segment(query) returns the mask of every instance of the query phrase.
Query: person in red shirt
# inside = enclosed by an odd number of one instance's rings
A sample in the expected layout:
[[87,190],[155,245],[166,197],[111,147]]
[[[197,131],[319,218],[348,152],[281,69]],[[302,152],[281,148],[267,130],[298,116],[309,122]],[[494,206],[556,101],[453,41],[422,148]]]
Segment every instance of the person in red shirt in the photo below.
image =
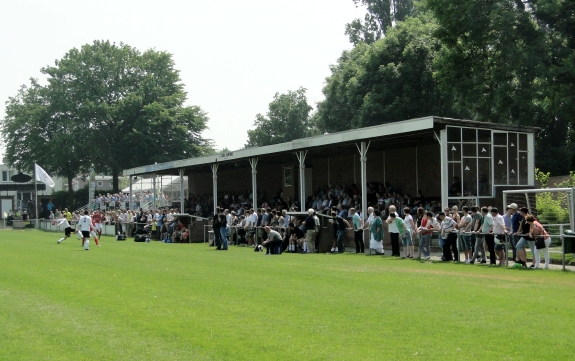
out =
[[95,211],[92,217],[98,237],[101,237],[102,222],[102,218],[99,211]]

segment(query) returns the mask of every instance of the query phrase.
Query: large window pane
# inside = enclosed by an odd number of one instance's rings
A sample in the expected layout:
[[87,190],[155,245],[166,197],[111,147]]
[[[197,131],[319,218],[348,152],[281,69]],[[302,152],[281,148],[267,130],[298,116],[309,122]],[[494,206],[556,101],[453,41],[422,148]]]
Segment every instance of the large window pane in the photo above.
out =
[[508,133],[508,145],[511,149],[512,148],[518,149],[519,145],[518,144],[518,134],[516,133]]
[[491,144],[479,143],[477,146],[478,157],[490,157],[491,155]]
[[528,183],[528,153],[526,152],[519,152],[519,184],[523,185],[527,185]]
[[463,142],[469,142],[476,143],[477,141],[477,133],[476,129],[463,128],[462,131],[462,136]]
[[508,159],[508,169],[509,185],[518,185],[518,154],[517,137],[517,133],[510,133],[509,136]]
[[464,158],[462,163],[463,167],[463,190],[464,196],[477,196],[477,158]]
[[466,157],[476,157],[477,155],[476,150],[477,152],[477,145],[475,144],[463,144],[462,146],[463,152],[463,156]]
[[494,147],[494,159],[493,157],[494,165],[494,181],[496,185],[507,185],[507,175],[508,167],[507,147]]
[[491,131],[489,130],[479,129],[478,132],[478,142],[492,143],[491,142]]
[[6,171],[2,171],[2,180],[3,182],[7,182],[8,176],[8,172]]
[[528,151],[527,136],[526,134],[519,134],[519,150],[522,151]]
[[461,159],[461,144],[459,143],[448,143],[448,160],[451,161],[460,161]]
[[478,196],[487,197],[492,197],[491,174],[492,169],[491,164],[491,158],[478,158]]
[[461,128],[455,127],[447,127],[447,138],[448,142],[461,142]]
[[498,132],[500,133],[494,133],[494,137],[493,144],[496,145],[504,146],[508,146],[507,141],[507,133],[502,133]]
[[462,192],[461,171],[461,163],[448,163],[449,171],[449,177],[451,181],[450,185],[449,194],[451,196],[461,196]]

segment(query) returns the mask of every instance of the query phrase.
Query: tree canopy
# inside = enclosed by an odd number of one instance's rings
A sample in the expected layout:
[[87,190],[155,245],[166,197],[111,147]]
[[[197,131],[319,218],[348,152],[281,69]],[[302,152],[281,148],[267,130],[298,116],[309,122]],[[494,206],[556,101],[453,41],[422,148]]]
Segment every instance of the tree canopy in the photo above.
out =
[[272,102],[269,103],[268,111],[265,116],[261,114],[257,114],[254,123],[255,129],[248,131],[248,142],[246,146],[262,146],[287,142],[311,135],[313,131],[313,127],[310,118],[312,107],[307,103],[306,89],[301,87],[295,91],[289,91],[284,94],[276,93]]
[[1,124],[1,132],[7,148],[5,161],[19,169],[30,169],[35,160],[49,172],[71,179],[78,173],[93,169],[99,172],[111,174],[114,178],[114,189],[118,189],[118,176],[122,169],[158,162],[162,162],[200,155],[211,150],[211,142],[200,135],[207,127],[208,116],[197,106],[185,106],[186,94],[170,53],[148,50],[143,53],[125,44],[117,45],[108,41],[96,41],[77,49],[72,49],[53,65],[42,68],[41,73],[47,76],[47,85],[41,85],[38,80],[32,79],[30,86],[23,86],[15,97],[9,98],[6,111],[7,115]]

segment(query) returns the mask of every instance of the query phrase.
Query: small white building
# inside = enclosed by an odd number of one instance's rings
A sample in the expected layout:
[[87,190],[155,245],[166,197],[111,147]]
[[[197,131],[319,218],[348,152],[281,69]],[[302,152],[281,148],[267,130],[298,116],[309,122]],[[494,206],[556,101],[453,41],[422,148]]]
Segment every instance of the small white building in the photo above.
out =
[[[4,213],[8,214],[12,210],[25,209],[27,202],[34,199],[35,186],[34,184],[33,173],[23,173],[29,175],[32,179],[26,183],[20,183],[14,182],[11,178],[19,173],[19,171],[5,164],[0,164],[0,219],[4,219]],[[55,188],[47,187],[43,182],[38,182],[37,186],[39,203],[43,198],[47,202],[52,194],[63,189],[63,184],[66,184],[66,180],[58,177],[53,177],[55,184]]]

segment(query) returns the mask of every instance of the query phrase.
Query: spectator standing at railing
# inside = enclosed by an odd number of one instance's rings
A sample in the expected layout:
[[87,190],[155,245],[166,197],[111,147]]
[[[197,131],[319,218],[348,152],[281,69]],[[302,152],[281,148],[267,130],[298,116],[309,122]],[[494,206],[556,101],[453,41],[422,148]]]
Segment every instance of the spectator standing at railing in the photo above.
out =
[[410,208],[406,205],[403,209],[403,213],[404,217],[403,221],[405,229],[406,229],[406,241],[408,244],[408,248],[410,245],[411,251],[411,258],[413,258],[414,254],[414,248],[415,228],[415,224],[412,217],[410,212]]
[[[392,256],[400,257],[399,236],[399,230],[392,217],[388,216],[386,222],[388,225],[388,230],[390,234],[392,249]],[[393,213],[397,219],[398,215],[396,212],[396,207],[390,204],[389,209],[389,214]]]
[[[495,244],[495,251],[499,259],[499,266],[503,266],[505,261],[505,239],[506,229],[504,217],[500,215],[497,208],[493,207],[490,212],[493,218],[493,223],[490,229],[490,233],[494,236],[493,240]],[[497,239],[497,241],[494,240]]]
[[228,209],[223,210],[225,211],[219,213],[220,220],[220,224],[221,228],[220,229],[221,234],[222,250],[228,250],[228,243],[229,225],[228,221],[229,211]]
[[460,240],[461,248],[463,248],[465,258],[464,263],[469,264],[472,257],[473,247],[471,240],[471,228],[473,224],[473,219],[469,213],[467,206],[463,206],[461,219],[459,223],[459,228],[461,231],[460,236]]
[[516,254],[516,246],[519,241],[520,237],[516,235],[519,232],[521,223],[523,221],[523,217],[519,211],[519,209],[516,203],[511,203],[508,207],[512,213],[511,222],[511,233],[510,237],[511,243],[513,247],[513,259],[517,261]]
[[550,259],[549,252],[549,247],[551,243],[551,238],[549,237],[547,232],[541,224],[531,215],[528,215],[525,220],[530,225],[530,229],[529,236],[535,240],[535,266],[534,268],[538,269],[540,265],[540,253],[542,249],[545,257],[545,264],[544,268],[547,269],[549,268]]
[[527,255],[525,247],[528,244],[531,250],[533,258],[530,268],[535,268],[535,240],[529,236],[530,228],[531,228],[530,224],[526,221],[526,217],[530,215],[528,208],[520,208],[520,214],[522,218],[520,225],[516,233],[515,237],[519,237],[519,240],[517,244],[517,256],[519,259],[519,263],[526,267]]
[[220,250],[222,249],[221,244],[221,227],[220,208],[216,206],[216,210],[213,216],[213,218],[212,229],[214,233],[214,237],[216,248],[216,250]]
[[483,216],[476,206],[471,207],[471,213],[473,221],[473,224],[471,229],[472,233],[472,242],[474,251],[471,259],[469,264],[474,264],[475,260],[481,255],[481,263],[486,263],[485,249],[484,244],[484,236],[481,234],[482,230],[483,220]]
[[444,241],[443,252],[443,257],[444,261],[453,261],[455,256],[457,255],[457,233],[455,232],[457,229],[457,222],[442,212],[438,214],[437,218],[440,224],[441,235]]
[[361,254],[365,253],[364,249],[363,230],[363,221],[359,215],[354,208],[350,208],[349,212],[352,218],[352,222],[354,233],[354,239],[356,247],[356,254]]
[[372,211],[370,216],[372,220],[369,222],[370,240],[370,249],[374,249],[377,254],[384,255],[383,248],[383,239],[384,235],[383,228],[383,222],[380,216],[381,214],[379,210],[374,210],[370,207],[367,212]]
[[351,227],[348,221],[339,215],[334,211],[332,211],[332,217],[334,220],[334,226],[337,230],[337,247],[336,252],[340,253],[344,253],[345,249],[344,242],[343,243],[346,229],[352,228]]
[[[421,221],[419,229],[420,237],[419,247],[422,251],[423,255],[426,260],[430,260],[430,242],[434,226],[433,221],[433,214],[430,212],[426,212],[422,220]],[[420,207],[418,210],[418,213],[420,208],[423,213],[423,208]]]
[[307,253],[315,253],[315,220],[313,215],[314,211],[311,207],[308,211],[308,215],[304,222],[302,223],[305,228],[306,242]]

